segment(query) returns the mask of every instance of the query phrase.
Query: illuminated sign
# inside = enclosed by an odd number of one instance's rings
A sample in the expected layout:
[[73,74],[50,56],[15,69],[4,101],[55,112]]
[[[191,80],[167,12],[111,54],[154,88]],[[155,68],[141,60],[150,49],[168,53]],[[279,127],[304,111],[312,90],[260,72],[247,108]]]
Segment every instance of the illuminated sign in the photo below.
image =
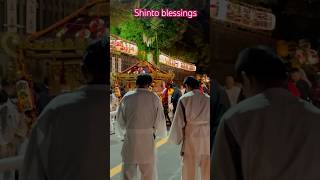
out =
[[113,51],[119,52],[127,54],[136,56],[137,54],[138,56],[138,48],[136,44],[123,40],[121,38],[111,35],[110,40],[110,50]]
[[274,14],[273,14],[267,9],[256,7],[243,3],[234,3],[224,0],[223,1],[211,0],[211,14],[210,12],[211,17],[220,20],[240,25],[245,27],[262,30],[271,30],[275,29],[276,22],[276,18]]
[[160,54],[159,58],[159,62],[166,65],[177,68],[182,69],[188,71],[196,71],[196,66],[192,64],[183,62],[179,60],[175,59],[172,58],[166,55],[162,54]]

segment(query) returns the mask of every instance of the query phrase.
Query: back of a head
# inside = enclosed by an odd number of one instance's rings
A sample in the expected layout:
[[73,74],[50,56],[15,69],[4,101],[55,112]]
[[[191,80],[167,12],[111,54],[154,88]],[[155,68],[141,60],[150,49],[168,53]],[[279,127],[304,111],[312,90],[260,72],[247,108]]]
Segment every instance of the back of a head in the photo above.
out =
[[109,68],[109,63],[110,45],[109,40],[107,36],[106,35],[103,39],[96,41],[90,45],[89,46],[86,51],[83,62],[83,67],[86,71],[88,73],[93,77],[93,81],[96,83],[101,84],[105,84],[108,82],[109,78],[109,72],[108,74]]
[[183,84],[188,86],[192,89],[199,89],[200,87],[200,82],[193,76],[189,76],[185,78]]
[[144,87],[149,86],[151,85],[153,80],[151,75],[144,73],[146,74],[141,74],[137,76],[136,85],[139,87]]
[[239,55],[235,68],[237,76],[241,78],[242,72],[245,72],[249,78],[255,78],[260,84],[267,85],[277,83],[285,82],[287,79],[287,73],[286,66],[278,56],[271,51],[265,48],[257,47],[259,48],[249,48],[242,51]]

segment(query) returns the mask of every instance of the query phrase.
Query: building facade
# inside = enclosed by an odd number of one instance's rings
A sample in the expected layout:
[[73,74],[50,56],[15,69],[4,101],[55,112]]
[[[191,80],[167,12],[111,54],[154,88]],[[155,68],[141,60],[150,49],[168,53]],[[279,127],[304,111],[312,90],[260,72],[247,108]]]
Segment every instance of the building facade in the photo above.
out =
[[32,33],[32,31],[38,31],[47,27],[60,20],[65,16],[69,15],[77,9],[84,5],[88,0],[0,0],[0,32],[16,32],[21,35]]

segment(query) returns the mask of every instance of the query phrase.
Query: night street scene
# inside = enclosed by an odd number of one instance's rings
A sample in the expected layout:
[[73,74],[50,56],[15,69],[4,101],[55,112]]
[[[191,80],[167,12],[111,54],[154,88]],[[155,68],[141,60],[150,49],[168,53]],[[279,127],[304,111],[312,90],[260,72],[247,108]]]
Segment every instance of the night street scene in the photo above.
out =
[[110,58],[111,76],[110,115],[111,119],[110,126],[110,180],[131,179],[141,179],[145,180],[158,179],[168,179],[172,180],[187,179],[210,179],[210,79],[207,75],[209,62],[209,1],[201,1],[195,2],[186,0],[170,1],[111,1],[110,10],[110,20],[111,54]]
[[320,179],[320,146],[318,142],[320,137],[320,65],[319,59],[320,43],[320,0],[196,0],[0,0],[0,180],[204,180],[219,180],[270,179],[275,180]]

